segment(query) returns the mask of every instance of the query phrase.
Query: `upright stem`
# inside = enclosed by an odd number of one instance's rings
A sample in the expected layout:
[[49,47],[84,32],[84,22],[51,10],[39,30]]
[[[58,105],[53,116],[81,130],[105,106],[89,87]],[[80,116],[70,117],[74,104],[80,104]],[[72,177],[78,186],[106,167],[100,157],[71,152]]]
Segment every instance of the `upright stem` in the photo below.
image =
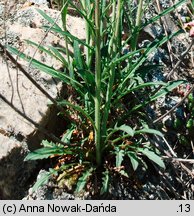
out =
[[[110,76],[107,90],[106,99],[106,103],[105,105],[103,118],[102,123],[103,121],[102,130],[102,139],[104,142],[105,138],[107,129],[107,123],[110,111],[110,106],[113,93],[113,88],[115,77],[115,66],[113,65],[112,64],[110,70],[109,74]],[[121,29],[121,12],[123,4],[123,0],[118,0],[117,6],[117,8],[115,3],[114,5],[113,10],[115,14],[113,14],[114,18],[113,23],[115,23],[115,32],[113,32],[112,49],[111,53],[113,59],[116,55],[118,50],[119,44],[120,43],[119,40]],[[116,3],[116,2],[117,1],[113,2]],[[115,22],[116,20],[116,24]]]
[[95,58],[95,81],[96,87],[95,106],[95,124],[96,128],[95,133],[96,154],[96,161],[98,166],[102,165],[101,164],[101,117],[100,113],[101,101],[100,95],[101,89],[101,52],[100,48],[101,44],[100,25],[100,0],[95,0],[95,26],[96,40],[95,49],[96,53]]
[[114,0],[112,3],[112,18],[111,16],[112,22],[112,34],[113,32],[112,37],[109,43],[108,53],[112,56],[113,52],[113,45],[115,37],[114,36],[115,23],[116,17],[116,0]]
[[140,26],[141,22],[142,13],[143,1],[144,0],[139,0],[138,8],[136,22],[136,26]]
[[[90,29],[89,25],[86,19],[85,21],[86,37],[86,44],[88,44],[89,46],[90,42],[90,31],[89,33]],[[90,51],[88,47],[84,48],[86,49],[86,63],[89,69],[90,67]],[[82,0],[83,10],[84,8],[85,14],[88,18],[88,14],[90,11],[90,7],[89,9],[87,3],[86,5],[86,0]]]
[[[63,3],[62,7],[62,11],[61,16],[62,14],[62,19],[63,27],[64,31],[67,31],[67,14],[68,4],[68,0],[63,0],[62,5]],[[68,64],[70,65],[70,57],[69,53],[68,40],[67,36],[65,36],[65,47],[66,51],[67,59]]]
[[143,4],[143,0],[139,0],[137,14],[137,15],[134,31],[133,38],[131,43],[131,47],[132,51],[136,50],[137,43],[139,35],[139,31],[141,23],[142,13]]
[[118,47],[120,44],[119,45],[120,41],[120,37],[121,29],[120,30],[121,26],[121,12],[123,5],[123,0],[118,0],[117,10],[116,17],[116,22],[115,37],[115,42],[113,48],[114,54],[118,53],[117,52]]

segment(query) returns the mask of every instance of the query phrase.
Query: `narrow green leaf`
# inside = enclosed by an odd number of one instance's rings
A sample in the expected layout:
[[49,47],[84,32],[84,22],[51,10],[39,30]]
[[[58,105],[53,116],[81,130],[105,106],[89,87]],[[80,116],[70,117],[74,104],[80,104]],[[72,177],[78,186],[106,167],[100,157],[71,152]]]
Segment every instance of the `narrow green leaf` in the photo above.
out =
[[66,29],[66,25],[68,10],[68,5],[69,1],[67,0],[64,2],[63,0],[63,5],[61,13],[61,18],[63,25],[63,29],[65,30]]
[[53,176],[51,175],[57,175],[57,171],[53,169],[49,169],[49,172],[42,173],[40,174],[40,178],[38,179],[37,180],[32,189],[32,193],[33,192],[37,191],[38,188],[48,183],[49,179]]
[[186,2],[188,1],[186,0],[179,0],[177,3],[170,7],[169,7],[161,12],[160,14],[148,20],[142,27],[143,28],[146,26],[155,22],[165,15],[173,11],[181,5],[185,3]]
[[130,160],[134,171],[136,170],[139,164],[139,160],[137,156],[134,152],[127,152],[127,154]]
[[125,170],[119,170],[119,173],[123,176],[129,178],[129,176]]
[[95,128],[95,124],[93,120],[89,114],[85,111],[84,110],[81,106],[75,105],[65,100],[61,100],[63,101],[59,101],[58,104],[61,105],[66,105],[72,107],[74,109],[79,112],[85,117],[89,120],[90,120],[91,123],[94,128]]
[[115,152],[116,154],[116,167],[120,167],[122,163],[124,155],[124,150],[119,150],[119,149]]
[[84,69],[83,66],[82,58],[79,46],[79,43],[76,41],[74,41],[74,54],[76,65],[78,70],[83,70]]
[[86,170],[78,180],[76,190],[77,193],[81,192],[84,188],[86,184],[88,179],[92,174],[92,173],[94,170],[94,168],[89,168],[91,169]]
[[89,93],[93,94],[91,93],[96,91],[94,91],[95,81],[95,77],[94,73],[93,73],[90,71],[83,69],[85,70],[78,70],[77,73],[80,77],[81,75],[81,77],[89,87],[91,92]]
[[148,82],[146,83],[140,84],[136,86],[131,88],[131,89],[125,91],[118,96],[113,103],[113,107],[114,106],[118,103],[121,98],[130,93],[146,87],[154,86],[159,85],[166,86],[167,84],[163,82]]
[[48,140],[44,140],[41,142],[41,146],[42,145],[45,147],[55,147],[57,145],[55,143],[51,141],[52,142],[46,141]]
[[117,140],[120,140],[123,136],[123,138],[125,137],[129,137],[129,136],[133,137],[134,135],[134,131],[130,126],[123,124],[125,125],[121,125],[120,127],[115,126],[115,128],[113,129],[111,129],[111,131],[107,136],[105,142],[106,143],[110,138],[113,134],[119,131],[123,131],[123,132],[127,133],[127,135],[121,136],[114,140],[113,141],[113,142],[117,142]]
[[151,151],[146,148],[145,149],[141,148],[140,148],[137,150],[146,156],[155,163],[159,165],[161,167],[165,169],[165,165],[163,161],[160,156],[158,156],[155,152]]
[[[78,82],[70,77],[64,73],[58,71],[53,68],[46,65],[28,56],[23,53],[22,53],[15,48],[10,46],[7,46],[8,51],[10,51],[12,53],[17,55],[28,62],[30,62],[33,66],[42,71],[54,77],[59,79],[68,84],[70,84],[70,81],[75,84],[75,85],[77,88],[80,87],[82,88],[83,86]],[[82,93],[83,95],[85,94],[83,93]]]
[[121,126],[116,128],[118,130],[124,131],[125,132],[132,137],[134,136],[134,130],[129,126],[124,124],[122,125]]
[[102,185],[100,194],[102,195],[103,194],[108,192],[109,186],[110,176],[109,175],[109,171],[107,168],[106,171],[105,171],[101,174],[103,175],[102,180]]
[[181,84],[185,82],[186,81],[180,80],[176,80],[178,81],[172,81],[170,82],[158,92],[149,99],[152,101],[153,101],[160,97],[161,97],[167,94]]
[[38,179],[37,180],[33,187],[32,188],[33,193],[34,192],[38,190],[38,188],[48,183],[48,182],[52,175],[52,173],[48,172],[50,173],[46,173],[42,174],[40,178]]
[[81,11],[83,10],[81,10],[76,6],[75,5],[72,1],[69,1],[69,4],[74,8],[75,8],[78,13],[83,17],[84,17],[84,19],[88,24],[90,26],[90,30],[91,29],[93,34],[95,34],[94,23],[89,19],[88,18],[86,13],[86,15]]
[[119,58],[118,57],[118,56],[111,61],[113,62],[109,63],[114,65],[118,64],[123,61],[127,59],[131,59],[129,58],[134,57],[135,54],[139,53],[145,49],[143,47],[142,49],[136,50],[128,53]]
[[47,49],[43,46],[34,42],[30,40],[25,40],[26,43],[33,46],[37,47],[40,51],[44,52],[52,57],[55,57],[51,51]]
[[63,134],[61,141],[62,141],[67,144],[70,144],[70,142],[74,129],[74,127],[73,127],[69,129],[68,128],[65,134]]
[[163,135],[160,131],[153,129],[148,128],[144,128],[140,130],[136,130],[135,133],[136,134],[134,135],[147,133],[157,135],[163,137]]
[[40,15],[44,18],[51,24],[52,24],[53,27],[59,30],[63,30],[56,24],[56,21],[54,20],[44,12],[41,10],[37,8],[36,9]]
[[84,99],[85,105],[85,109],[87,113],[93,113],[94,111],[94,101],[90,99],[89,95],[90,94],[86,93]]
[[144,102],[141,104],[135,106],[129,111],[132,112],[146,106],[146,105],[155,100],[167,94],[175,88],[181,84],[185,82],[186,81],[180,80],[176,81],[169,82],[164,88],[162,88],[159,92],[158,91],[155,95],[151,96],[149,100]]
[[25,158],[24,161],[31,160],[45,159],[51,156],[56,155],[73,154],[72,150],[66,149],[62,146],[57,146],[57,145],[54,147],[45,147],[41,148],[29,153]]
[[155,39],[155,41],[150,44],[142,55],[138,60],[133,66],[132,68],[127,74],[123,81],[119,84],[118,89],[124,89],[125,87],[125,85],[128,79],[130,79],[141,65],[146,61],[148,57],[154,50],[155,49],[163,44],[169,40],[173,37],[178,35],[183,31],[181,30],[178,31],[174,33],[169,36],[166,36],[159,40],[160,39]]
[[49,29],[54,32],[61,34],[62,36],[66,36],[70,38],[72,41],[76,41],[80,44],[81,44],[85,46],[91,50],[95,51],[94,50],[94,48],[87,44],[82,40],[76,37],[70,33],[66,31],[60,30],[56,28],[47,26],[43,26],[44,29]]
[[49,49],[46,49],[46,47],[42,46],[41,45],[29,40],[24,40],[30,45],[32,45],[38,48],[39,50],[44,52],[50,56],[55,58],[61,62],[62,62],[65,67],[68,68],[68,65],[66,60],[61,54],[58,50],[58,49],[51,46],[48,46]]
[[57,48],[50,46],[47,47],[52,51],[54,57],[63,63],[63,64],[67,69],[69,66],[66,59],[64,57],[59,51],[61,50],[59,49],[56,47]]

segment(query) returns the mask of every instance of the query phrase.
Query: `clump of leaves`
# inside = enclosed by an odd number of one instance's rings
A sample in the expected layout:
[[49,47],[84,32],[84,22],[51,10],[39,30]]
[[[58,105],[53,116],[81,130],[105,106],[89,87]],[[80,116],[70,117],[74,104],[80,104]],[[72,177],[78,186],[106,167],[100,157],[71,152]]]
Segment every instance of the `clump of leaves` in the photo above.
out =
[[[125,156],[130,159],[132,168],[136,170],[139,165],[146,165],[143,160],[144,156],[160,167],[165,168],[159,152],[149,143],[149,136],[163,136],[158,130],[150,128],[146,117],[145,108],[159,98],[180,85],[184,81],[164,82],[145,82],[141,75],[142,71],[145,74],[149,72],[149,67],[144,67],[144,63],[149,55],[156,49],[174,36],[180,33],[176,32],[169,36],[156,39],[145,48],[139,49],[137,45],[139,36],[142,30],[145,26],[154,22],[186,1],[182,0],[155,17],[151,18],[148,22],[142,24],[142,18],[146,4],[141,0],[135,8],[130,3],[130,1],[120,0],[116,1],[96,0],[79,1],[81,7],[77,7],[72,1],[64,0],[61,15],[63,23],[62,27],[56,24],[54,20],[41,10],[37,9],[40,14],[50,23],[50,26],[43,26],[43,28],[58,34],[64,38],[66,48],[39,45],[31,41],[26,41],[31,45],[36,47],[51,56],[59,60],[63,65],[65,71],[62,72],[22,53],[10,46],[7,49],[29,62],[34,66],[44,72],[60,80],[73,89],[74,97],[65,100],[63,99],[58,101],[58,105],[66,108],[73,121],[71,126],[63,134],[61,139],[66,145],[46,141],[42,141],[43,147],[27,155],[26,160],[34,160],[52,157],[57,157],[58,164],[45,176],[36,183],[34,189],[44,183],[52,176],[58,176],[57,180],[60,185],[68,184],[71,187],[76,184],[76,192],[83,190],[93,174],[99,168],[102,172],[102,184],[100,190],[101,194],[107,192],[112,170],[109,165],[109,160],[115,160],[114,166],[121,175],[129,176],[130,174],[126,172],[123,165]],[[82,40],[70,33],[67,29],[67,16],[69,7],[74,8],[85,21],[86,39]],[[122,41],[123,31],[128,36]],[[157,92],[155,86],[162,86]],[[130,32],[125,32],[125,29],[130,29]],[[67,179],[72,180],[67,183]],[[73,52],[68,51],[72,48]]]

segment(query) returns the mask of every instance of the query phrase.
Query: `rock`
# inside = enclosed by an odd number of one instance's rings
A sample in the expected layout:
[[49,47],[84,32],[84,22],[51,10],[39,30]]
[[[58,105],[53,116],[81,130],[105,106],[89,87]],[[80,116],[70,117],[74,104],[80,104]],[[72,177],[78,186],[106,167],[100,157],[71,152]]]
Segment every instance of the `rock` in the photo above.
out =
[[[0,199],[19,199],[25,195],[23,191],[29,189],[30,179],[33,175],[35,163],[25,162],[23,161],[29,149],[32,150],[39,147],[42,139],[47,138],[38,130],[31,124],[0,99]],[[0,55],[0,94],[4,96],[12,105],[18,109],[35,122],[45,128],[51,133],[60,127],[57,117],[58,111],[52,106],[48,106],[49,101],[46,96],[37,89],[8,59],[4,59]],[[36,48],[28,45],[23,41],[27,39],[37,43],[42,41],[42,45],[47,46],[52,45],[64,47],[64,38],[52,33],[45,35],[45,31],[40,27],[44,24],[49,24],[37,11],[35,5],[17,10],[7,18],[6,23],[6,38],[5,38],[3,26],[3,4],[0,3],[0,24],[3,31],[0,30],[0,37],[1,43],[10,45],[19,49],[29,55],[36,53],[34,57],[45,64],[58,69],[62,66],[56,59],[36,50]],[[30,66],[24,60],[18,59],[18,60],[33,78],[40,85],[55,99],[64,91],[62,83],[58,80],[54,79],[50,76]],[[84,22],[79,18],[68,16],[67,26],[70,32],[81,39],[85,38]],[[53,10],[43,7],[42,9],[47,11],[54,19],[59,18],[58,22],[61,26],[60,16],[58,11]],[[41,9],[40,5],[38,8]]]
[[0,137],[0,150],[1,148],[0,155],[0,159],[1,159],[9,154],[11,150],[17,148],[21,148],[21,143],[16,140],[10,138],[1,134],[2,132],[1,130]]
[[170,0],[161,0],[159,1],[162,8],[165,9],[169,8],[171,5],[172,7],[171,2]]
[[12,138],[2,135],[0,132],[0,150],[1,148],[0,155],[0,199],[21,199],[25,194],[27,187],[27,183],[29,183],[30,178],[34,169],[35,169],[35,162],[23,162],[25,156],[27,151],[27,147],[26,143],[22,143],[17,141],[15,138],[11,137]]
[[28,2],[33,3],[37,5],[42,5],[40,6],[44,5],[42,6],[48,6],[49,5],[49,1],[47,0],[28,0]]
[[[47,105],[49,101],[46,96],[41,93],[19,70],[9,63],[7,63],[0,57],[0,61],[1,71],[5,72],[0,74],[0,87],[1,85],[0,93],[16,107],[34,121],[44,127],[46,127],[49,121],[53,122],[52,115],[53,110]],[[36,48],[25,44],[23,40],[31,40],[34,42],[39,43],[45,39],[42,45],[46,46],[55,44],[63,47],[64,41],[52,33],[48,33],[46,37],[45,36],[45,31],[40,28],[45,21],[36,10],[35,6],[23,10],[18,11],[14,17],[13,24],[8,27],[7,34],[7,43],[23,51],[27,54],[31,56],[36,53],[34,57],[39,61],[41,61],[46,65],[56,68],[60,68],[62,65],[55,58],[51,57],[46,54],[39,51],[36,52]],[[6,131],[12,131],[16,134],[22,134],[23,137],[27,138],[33,135],[33,137],[36,130],[34,126],[28,122],[11,108],[1,101],[0,102],[0,110],[2,118],[0,120],[0,128]],[[52,97],[56,98],[61,93],[62,87],[61,82],[42,72],[29,66],[24,60],[18,59],[18,60],[26,69],[29,73]],[[84,23],[80,18],[68,17],[68,27],[72,34],[79,35],[82,40],[84,36]],[[57,11],[48,9],[48,14],[56,18],[57,15]],[[33,25],[29,25],[33,23]]]
[[[39,187],[34,193],[31,187],[28,191],[28,195],[22,199],[26,200],[74,200],[75,198],[73,195],[66,192],[65,193],[65,189],[58,188],[52,187],[53,185],[52,179],[50,179],[48,183],[44,185]],[[37,180],[41,178],[43,174],[44,175],[48,173],[48,172],[44,170],[40,170],[40,171],[37,177]],[[56,189],[53,189],[54,188]]]

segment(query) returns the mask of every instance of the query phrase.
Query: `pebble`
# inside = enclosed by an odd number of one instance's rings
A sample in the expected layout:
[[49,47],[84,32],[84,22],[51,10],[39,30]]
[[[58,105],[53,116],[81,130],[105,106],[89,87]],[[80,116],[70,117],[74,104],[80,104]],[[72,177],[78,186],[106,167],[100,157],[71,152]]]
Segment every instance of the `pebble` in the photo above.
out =
[[159,1],[162,8],[165,9],[169,8],[171,5],[171,1],[169,0],[161,0]]

